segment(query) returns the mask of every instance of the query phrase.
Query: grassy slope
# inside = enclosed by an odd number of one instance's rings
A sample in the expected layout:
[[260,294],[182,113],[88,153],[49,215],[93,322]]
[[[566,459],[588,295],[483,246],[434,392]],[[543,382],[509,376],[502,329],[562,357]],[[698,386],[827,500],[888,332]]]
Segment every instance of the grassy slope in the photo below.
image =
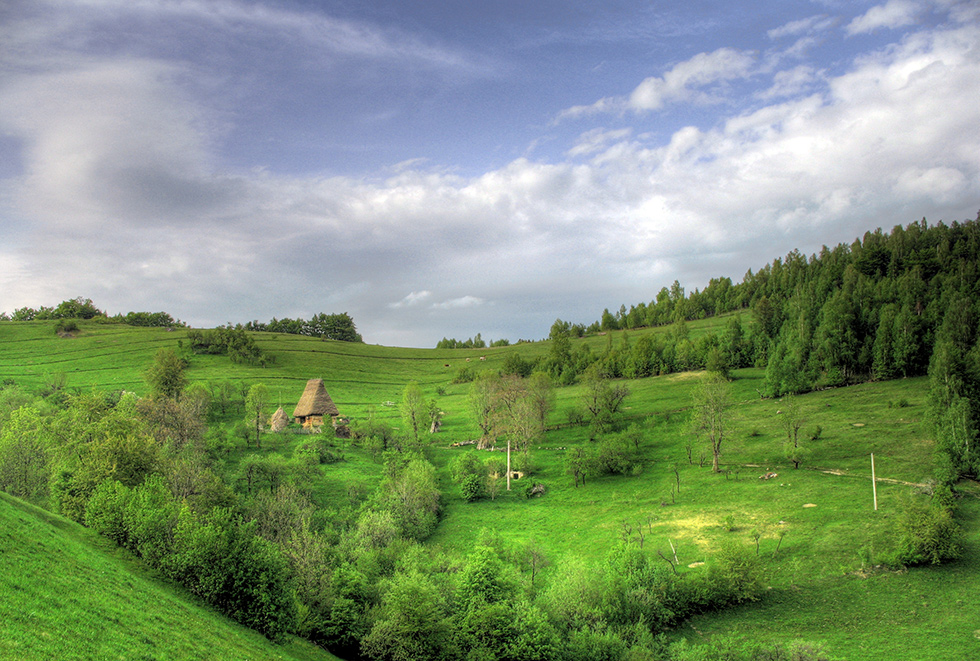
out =
[[283,645],[274,645],[262,636],[198,604],[191,597],[154,578],[136,559],[88,530],[72,522],[0,493],[0,635],[0,659],[39,659],[274,659],[304,661],[327,661],[337,658],[303,641],[295,640]]
[[[742,370],[734,382],[740,429],[724,453],[728,479],[696,466],[686,462],[686,410],[696,375],[684,374],[631,381],[627,415],[647,429],[644,451],[647,461],[640,476],[599,478],[576,490],[562,473],[563,448],[586,442],[582,427],[553,430],[534,453],[536,477],[550,489],[544,498],[525,502],[516,490],[493,501],[465,504],[445,479],[445,515],[431,543],[464,552],[483,528],[494,528],[520,544],[534,539],[556,565],[563,558],[600,556],[618,542],[625,525],[644,530],[645,548],[668,552],[672,541],[683,566],[705,560],[724,535],[752,544],[751,530],[760,530],[771,590],[759,604],[693,619],[682,630],[682,635],[738,631],[755,638],[826,640],[834,652],[847,658],[918,658],[945,658],[952,650],[968,655],[979,644],[970,614],[980,611],[975,588],[980,582],[976,488],[970,486],[960,514],[968,533],[964,560],[949,567],[863,577],[858,549],[870,543],[881,551],[901,497],[929,476],[931,442],[924,426],[926,380],[912,379],[819,392],[798,398],[810,426],[818,423],[824,430],[806,467],[795,472],[782,460],[780,402],[758,399],[761,370]],[[547,353],[546,342],[485,350],[416,350],[327,342],[286,335],[258,334],[259,345],[278,360],[268,369],[235,366],[223,357],[192,357],[189,376],[193,382],[226,378],[269,385],[273,400],[290,411],[308,378],[322,377],[343,414],[358,417],[372,411],[399,426],[396,404],[407,381],[417,380],[446,413],[444,430],[433,438],[435,465],[444,467],[456,453],[476,450],[448,448],[450,442],[477,436],[465,398],[469,386],[449,383],[459,368],[499,367],[511,350],[530,356]],[[67,375],[69,386],[145,390],[140,374],[159,347],[175,347],[183,332],[83,324],[79,337],[60,340],[46,324],[0,324],[0,377],[38,384],[59,371]],[[318,502],[329,503],[344,499],[352,482],[369,490],[380,468],[357,450],[347,450],[348,461],[326,467]],[[579,395],[576,388],[559,389],[551,424],[558,426]],[[875,452],[878,477],[897,481],[878,484],[879,512],[871,511],[869,452]],[[287,435],[279,440],[267,435],[266,452],[284,452],[298,440]],[[585,339],[596,352],[621,343],[620,335]],[[723,325],[724,319],[690,325],[692,336]],[[671,498],[672,462],[680,468],[681,492]],[[726,533],[720,523],[732,515],[737,529]],[[771,559],[780,529],[786,533],[777,556]],[[770,469],[780,476],[764,482],[757,477]],[[904,399],[907,407],[891,407]]]

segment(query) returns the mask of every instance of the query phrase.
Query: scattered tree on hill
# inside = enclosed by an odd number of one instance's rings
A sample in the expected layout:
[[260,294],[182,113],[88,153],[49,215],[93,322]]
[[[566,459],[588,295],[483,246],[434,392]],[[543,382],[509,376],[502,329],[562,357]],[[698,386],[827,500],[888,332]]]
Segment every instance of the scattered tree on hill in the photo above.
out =
[[409,439],[416,448],[421,446],[420,433],[429,418],[428,407],[419,383],[413,381],[406,386],[403,395],[400,411],[407,428]]
[[590,433],[590,440],[594,440],[598,435],[615,429],[618,423],[618,419],[623,403],[630,392],[629,388],[623,384],[613,382],[597,367],[593,366],[586,370],[584,377],[584,390],[581,397],[583,406],[588,413]]
[[262,424],[264,417],[264,410],[268,402],[268,390],[266,386],[262,384],[255,384],[251,386],[245,399],[245,421],[254,432],[254,436],[256,448],[261,448],[261,438]]
[[154,361],[145,373],[146,381],[150,387],[152,396],[157,397],[167,397],[178,401],[188,383],[185,372],[187,365],[187,361],[177,355],[173,349],[163,348],[156,353]]
[[732,403],[731,388],[729,383],[717,374],[707,373],[701,379],[692,395],[692,430],[695,435],[708,441],[712,452],[712,471],[720,472],[720,458],[724,441],[731,435],[733,423],[731,409]]
[[806,421],[802,414],[799,404],[793,396],[784,397],[783,424],[787,436],[784,445],[784,453],[787,459],[794,465],[794,469],[798,469],[800,464],[809,456],[809,450],[804,445],[803,441],[800,437],[800,430]]

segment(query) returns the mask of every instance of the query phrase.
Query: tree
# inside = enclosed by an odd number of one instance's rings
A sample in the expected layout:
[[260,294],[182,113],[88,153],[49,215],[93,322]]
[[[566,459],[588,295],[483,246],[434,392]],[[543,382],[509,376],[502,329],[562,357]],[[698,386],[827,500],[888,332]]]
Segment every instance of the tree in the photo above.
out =
[[251,386],[245,399],[245,421],[254,431],[254,435],[256,448],[261,448],[260,442],[263,416],[263,412],[268,400],[268,390],[266,386],[262,384],[255,384]]
[[711,468],[715,473],[720,472],[719,463],[723,444],[731,432],[733,424],[731,411],[732,399],[730,383],[717,374],[707,373],[701,379],[693,394],[692,400],[692,430],[697,437],[706,439],[711,447],[713,459]]
[[580,480],[584,487],[587,477],[593,473],[596,462],[594,452],[589,448],[574,447],[565,455],[565,472],[573,476],[574,485],[577,489]]
[[799,431],[806,421],[801,412],[795,397],[789,396],[784,399],[786,407],[783,413],[783,425],[787,435],[784,445],[784,452],[787,459],[794,464],[794,469],[798,469],[799,465],[809,456],[809,452],[799,437]]
[[4,423],[0,432],[0,489],[20,498],[40,503],[46,499],[51,468],[51,435],[36,408],[30,407],[22,407],[12,412]]
[[532,401],[533,407],[543,431],[547,417],[550,412],[554,407],[555,401],[555,395],[551,378],[546,372],[534,372],[528,377],[526,382],[528,394]]
[[438,521],[441,494],[438,489],[434,466],[420,456],[401,456],[392,457],[385,467],[387,475],[379,487],[376,497],[376,507],[390,511],[401,535],[407,538],[422,541],[434,532]]
[[409,436],[415,447],[420,447],[420,429],[424,427],[429,417],[428,408],[422,390],[418,383],[413,381],[408,384],[404,390],[401,409],[401,415],[408,429]]
[[444,650],[449,638],[449,629],[445,617],[447,609],[443,593],[430,577],[418,572],[395,574],[387,585],[387,589],[382,596],[376,619],[370,631],[362,641],[362,652],[366,657],[390,661],[424,661],[444,658]]
[[500,377],[496,372],[486,370],[479,373],[471,383],[469,391],[469,399],[470,405],[481,433],[481,446],[491,442],[491,437],[493,422],[493,403],[494,393],[497,388]]
[[618,415],[625,399],[629,394],[629,387],[619,383],[614,384],[597,367],[592,367],[585,371],[584,384],[585,388],[582,394],[582,402],[589,415],[590,427],[590,440],[594,440],[598,434],[614,429],[616,425]]
[[163,348],[156,353],[153,364],[145,371],[145,378],[150,388],[153,397],[168,397],[174,399],[179,399],[188,382],[185,372],[188,363],[176,354],[173,349]]
[[568,385],[574,381],[575,370],[572,364],[572,357],[570,333],[570,324],[559,319],[552,325],[549,335],[551,343],[548,361],[548,370],[555,381],[562,385]]

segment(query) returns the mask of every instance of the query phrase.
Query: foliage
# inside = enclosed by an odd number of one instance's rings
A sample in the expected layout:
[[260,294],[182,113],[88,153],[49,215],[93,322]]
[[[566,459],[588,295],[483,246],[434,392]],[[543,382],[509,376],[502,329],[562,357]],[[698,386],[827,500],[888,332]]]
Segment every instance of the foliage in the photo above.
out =
[[487,343],[482,338],[480,333],[477,333],[475,337],[462,341],[452,338],[450,339],[444,338],[437,343],[435,349],[482,349],[487,347]]
[[293,319],[285,318],[281,320],[274,318],[269,323],[261,323],[257,321],[252,321],[242,326],[242,330],[302,335],[330,340],[360,343],[364,341],[356,329],[355,323],[347,312],[336,314],[318,313],[308,321],[299,318]]
[[692,396],[692,430],[695,435],[707,440],[712,452],[712,470],[716,473],[720,471],[720,458],[723,445],[732,432],[733,423],[731,410],[732,404],[731,387],[725,379],[718,374],[706,373],[701,379]]
[[53,454],[53,436],[36,407],[24,406],[13,410],[0,427],[0,489],[15,496],[37,503],[44,503],[47,499]]
[[262,384],[255,384],[251,386],[245,399],[245,422],[254,431],[255,447],[261,448],[261,435],[263,427],[264,415],[264,410],[267,405],[268,399],[268,388]]
[[187,334],[191,351],[196,354],[211,355],[228,355],[232,362],[252,365],[267,366],[274,363],[274,358],[263,354],[252,337],[246,331],[244,327],[220,326],[211,330],[189,330]]
[[189,382],[186,375],[187,361],[179,356],[173,349],[162,348],[157,353],[151,366],[146,370],[145,377],[153,396],[179,399]]
[[898,523],[898,548],[894,557],[895,564],[908,566],[926,564],[937,564],[958,559],[962,552],[960,536],[960,528],[953,518],[951,510],[938,502],[919,502],[908,498],[904,500]]
[[413,381],[404,388],[400,411],[404,422],[408,430],[409,438],[414,448],[421,448],[421,431],[426,425],[429,407],[419,384]]
[[624,402],[630,391],[624,384],[614,383],[599,369],[593,367],[586,371],[584,381],[584,388],[581,399],[582,404],[588,415],[590,434],[590,439],[596,438],[599,434],[616,429],[619,423],[619,415]]
[[434,531],[438,520],[441,494],[438,490],[434,466],[418,455],[391,455],[385,465],[386,475],[378,489],[373,504],[376,509],[390,512],[400,535],[418,541],[424,540]]

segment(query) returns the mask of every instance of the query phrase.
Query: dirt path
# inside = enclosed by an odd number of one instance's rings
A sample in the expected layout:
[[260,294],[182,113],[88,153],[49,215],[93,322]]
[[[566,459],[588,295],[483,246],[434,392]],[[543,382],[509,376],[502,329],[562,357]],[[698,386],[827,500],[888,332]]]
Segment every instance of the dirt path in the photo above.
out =
[[[830,469],[815,467],[803,467],[806,470],[843,477],[859,479],[871,479],[871,475],[858,475],[849,473],[839,469]],[[903,481],[890,478],[876,477],[876,482],[894,484],[924,488],[932,486],[928,484]],[[758,464],[742,464],[741,467],[746,468],[763,468]]]
[[[811,470],[832,475],[862,479],[871,479],[871,475],[853,475],[841,470],[833,469],[826,469],[813,467],[808,469]],[[884,483],[897,484],[922,488],[927,488],[932,485],[922,483],[908,482],[890,478],[876,477],[874,481]]]

